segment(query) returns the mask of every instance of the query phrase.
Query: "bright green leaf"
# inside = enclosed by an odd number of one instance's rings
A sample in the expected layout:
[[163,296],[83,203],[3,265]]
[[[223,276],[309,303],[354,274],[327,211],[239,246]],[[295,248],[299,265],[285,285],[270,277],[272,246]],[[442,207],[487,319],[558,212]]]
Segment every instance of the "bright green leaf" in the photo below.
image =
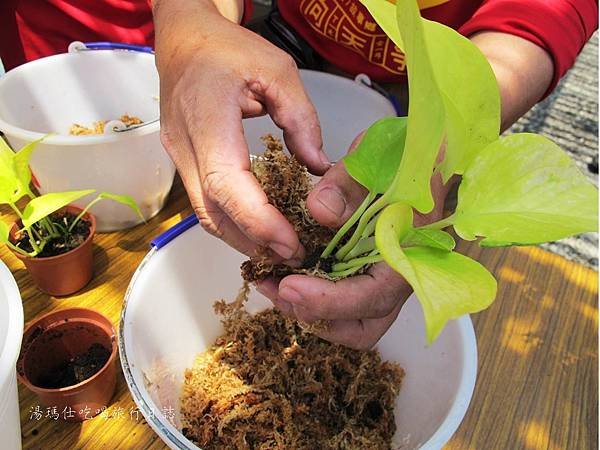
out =
[[7,243],[9,240],[9,228],[7,224],[3,221],[0,220],[0,243]]
[[14,153],[2,137],[0,137],[0,203],[4,204],[11,203],[15,192],[19,189],[19,185],[15,175],[13,161]]
[[455,242],[452,236],[448,233],[441,230],[429,229],[412,229],[401,242],[405,246],[418,246],[435,248],[446,251],[452,251],[455,247]]
[[29,227],[40,220],[55,212],[61,208],[70,204],[86,195],[93,193],[96,190],[91,189],[89,190],[71,191],[67,192],[53,193],[49,193],[33,199],[28,203],[23,212],[23,218],[22,222],[25,227]]
[[387,264],[406,279],[413,288],[422,305],[425,317],[427,339],[430,344],[439,334],[447,321],[469,313],[480,311],[490,305],[496,294],[496,281],[490,273],[477,262],[457,253],[426,247],[410,247],[403,250],[400,243],[410,228],[412,214],[406,205],[397,203],[386,207],[377,222],[375,236],[377,247]]
[[435,79],[426,43],[426,38],[417,3],[413,0],[396,0],[398,26],[403,42],[408,71],[408,82],[410,95],[408,123],[405,149],[400,166],[389,192],[389,200],[406,202],[424,213],[431,211],[434,204],[430,187],[430,182],[434,164],[438,154],[444,131],[445,115],[442,97]]
[[389,38],[401,49],[405,47],[400,32],[396,18],[396,6],[392,3],[386,0],[360,0],[362,4],[366,7],[371,15]]
[[14,154],[13,161],[15,175],[19,183],[19,187],[12,200],[14,202],[18,201],[21,197],[30,191],[30,185],[32,174],[29,165],[30,159],[33,152],[36,148],[38,144],[44,140],[46,136],[45,136],[37,140],[29,143],[23,147],[16,153]]
[[412,209],[406,204],[399,202],[387,206],[380,215],[377,221],[375,234],[376,238],[376,245],[380,252],[386,247],[391,246],[399,246],[400,241],[405,238],[412,228],[413,214]]
[[551,141],[539,135],[522,133],[507,136],[491,144],[483,150],[466,170],[459,189],[457,210],[451,219],[457,233],[464,239],[472,240],[479,236],[485,238],[481,245],[534,244],[561,239],[578,233],[598,230],[598,191],[581,173],[567,154]]
[[[462,174],[478,152],[490,143],[498,139],[500,128],[500,96],[496,79],[488,61],[475,44],[468,39],[447,26],[424,19],[423,21],[429,51],[436,80],[441,91],[444,95],[444,104],[448,123],[447,136],[446,160],[440,168],[445,182],[454,173]],[[465,135],[456,135],[459,129]]]
[[345,157],[343,161],[347,171],[354,179],[373,193],[383,194],[390,186],[395,176],[403,154],[406,135],[407,119],[403,117],[388,117],[379,120],[369,127],[356,149]]
[[459,253],[424,247],[410,247],[403,250],[406,258],[391,266],[404,277],[413,288],[423,308],[425,319],[427,340],[430,345],[438,336],[443,329],[447,321],[458,318],[465,314],[478,312],[490,306],[496,297],[497,283],[493,276],[479,263]]
[[131,196],[127,195],[122,195],[112,194],[107,192],[103,192],[97,197],[100,199],[109,199],[120,203],[128,206],[134,211],[135,211],[142,220],[145,220],[139,207],[135,200]]

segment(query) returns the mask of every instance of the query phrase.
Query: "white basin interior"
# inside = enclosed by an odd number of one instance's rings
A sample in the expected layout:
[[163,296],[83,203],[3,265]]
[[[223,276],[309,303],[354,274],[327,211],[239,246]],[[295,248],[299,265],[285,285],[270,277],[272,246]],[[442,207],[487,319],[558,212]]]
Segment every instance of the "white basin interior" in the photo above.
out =
[[[133,397],[152,427],[171,448],[197,448],[177,430],[178,398],[185,368],[191,367],[196,355],[210,345],[221,331],[221,325],[211,306],[218,299],[233,299],[241,285],[239,267],[244,258],[224,243],[210,236],[198,226],[194,226],[160,250],[152,250],[137,270],[128,289],[121,325],[120,354],[125,375]],[[409,449],[420,448],[439,449],[455,431],[463,417],[471,397],[476,375],[476,343],[470,318],[465,316],[448,324],[436,342],[431,347],[426,347],[423,317],[419,303],[413,295],[398,318],[377,346],[384,359],[398,361],[407,372],[396,406],[397,432],[394,439],[396,448]],[[251,310],[263,309],[268,303],[259,293],[252,292],[250,303]],[[168,420],[172,410],[176,414],[172,423]]]

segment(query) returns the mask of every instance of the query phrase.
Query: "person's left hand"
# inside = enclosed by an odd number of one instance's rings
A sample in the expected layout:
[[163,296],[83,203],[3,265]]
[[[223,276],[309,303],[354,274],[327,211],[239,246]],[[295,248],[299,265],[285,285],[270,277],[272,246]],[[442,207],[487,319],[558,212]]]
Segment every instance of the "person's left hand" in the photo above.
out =
[[[336,282],[303,275],[289,275],[278,283],[274,280],[267,280],[258,285],[258,290],[265,295],[285,314],[303,322],[309,323],[319,320],[328,320],[327,330],[317,332],[322,338],[351,347],[361,349],[371,348],[393,323],[412,290],[409,284],[384,262],[373,265],[364,275],[353,276]],[[329,227],[338,228],[344,224],[366,196],[366,191],[349,176],[342,162],[339,162],[326,173],[308,197],[307,204],[309,211],[318,222]],[[432,179],[431,185],[436,205],[433,211],[426,215],[415,214],[415,226],[432,222],[441,218],[447,187],[443,185],[440,177],[437,173]],[[360,135],[352,145],[350,152],[359,143]]]

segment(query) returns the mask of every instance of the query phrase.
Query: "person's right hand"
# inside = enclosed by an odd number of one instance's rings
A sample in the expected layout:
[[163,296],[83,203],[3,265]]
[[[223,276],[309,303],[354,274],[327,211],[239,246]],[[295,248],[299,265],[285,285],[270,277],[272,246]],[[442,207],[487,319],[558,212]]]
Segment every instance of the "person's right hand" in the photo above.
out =
[[323,174],[330,166],[322,148],[321,132],[316,112],[305,92],[296,65],[291,57],[256,34],[226,19],[218,13],[211,1],[160,2],[159,12],[155,9],[157,67],[160,75],[161,138],[163,144],[176,165],[198,218],[205,229],[248,255],[254,255],[259,246],[268,248],[285,260],[301,261],[304,256],[304,251],[292,226],[278,210],[270,204],[250,170],[249,152],[242,127],[242,118],[269,114],[277,126],[283,129],[285,142],[289,150],[315,174]]

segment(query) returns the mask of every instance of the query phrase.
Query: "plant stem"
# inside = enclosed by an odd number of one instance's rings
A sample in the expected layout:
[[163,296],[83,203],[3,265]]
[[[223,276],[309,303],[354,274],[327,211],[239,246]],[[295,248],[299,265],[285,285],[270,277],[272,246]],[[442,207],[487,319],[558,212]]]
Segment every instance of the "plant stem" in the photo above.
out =
[[16,252],[22,254],[20,255],[32,257],[35,256],[35,252],[33,252],[30,254],[28,253],[24,250],[17,246],[13,244],[9,241],[7,241],[6,244],[9,248]]
[[29,240],[33,250],[33,256],[35,256],[40,253],[41,250],[40,249],[35,240],[35,239],[32,234],[30,229],[27,228],[26,231],[29,237]]
[[20,211],[16,206],[14,203],[9,203],[10,206],[20,219],[22,219],[22,215]]
[[373,235],[375,231],[376,223],[378,219],[381,214],[381,212],[379,212],[372,218],[365,228],[362,234],[363,239],[364,238],[369,237]]
[[40,221],[50,234],[53,237],[59,237],[60,233],[56,231],[56,230],[53,223],[49,218],[50,217],[46,217],[40,220]]
[[440,230],[449,226],[453,224],[454,220],[454,213],[446,218],[433,223],[429,224],[419,227],[421,229],[431,229]]
[[99,196],[98,196],[87,205],[82,211],[75,219],[68,228],[67,232],[71,232],[74,227],[88,211],[88,210],[98,202],[102,200],[103,199]]
[[376,194],[371,192],[370,192],[361,204],[346,223],[341,227],[322,253],[320,258],[325,258],[329,256],[333,251],[341,239],[356,222],[360,219],[362,215],[367,209],[371,203],[375,198]]
[[388,205],[387,193],[382,196],[369,207],[360,218],[358,225],[354,233],[350,239],[335,255],[337,260],[340,261],[344,260],[345,256],[351,251],[361,238],[363,232],[371,219],[383,208]]
[[367,264],[373,264],[382,261],[383,259],[382,255],[376,254],[378,255],[373,255],[357,258],[354,259],[348,262],[342,262],[334,264],[332,268],[333,272],[338,272],[346,270],[351,268],[363,266]]
[[356,266],[342,271],[334,272],[330,272],[328,275],[333,278],[344,278],[349,276],[360,270],[362,266]]
[[346,255],[344,261],[348,261],[373,250],[376,248],[375,240],[374,236],[368,236],[370,237],[363,238],[359,241],[355,247]]

